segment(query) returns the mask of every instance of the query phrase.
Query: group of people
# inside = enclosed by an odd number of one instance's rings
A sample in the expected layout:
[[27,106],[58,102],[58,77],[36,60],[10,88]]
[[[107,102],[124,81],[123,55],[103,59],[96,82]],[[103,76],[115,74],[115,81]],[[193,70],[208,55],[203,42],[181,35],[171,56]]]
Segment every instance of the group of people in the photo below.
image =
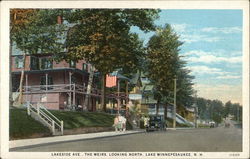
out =
[[114,125],[113,126],[115,127],[115,131],[126,131],[126,123],[127,121],[125,117],[120,115],[119,113],[114,119]]

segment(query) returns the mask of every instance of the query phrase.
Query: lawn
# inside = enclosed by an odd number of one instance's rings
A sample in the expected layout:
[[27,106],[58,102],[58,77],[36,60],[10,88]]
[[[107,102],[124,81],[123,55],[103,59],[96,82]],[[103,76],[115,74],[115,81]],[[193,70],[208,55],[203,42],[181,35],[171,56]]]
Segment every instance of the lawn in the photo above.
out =
[[71,129],[83,127],[112,127],[114,118],[114,116],[109,114],[96,112],[80,112],[62,111],[57,111],[53,110],[55,111],[50,111],[52,114],[56,116],[59,120],[63,120],[64,124],[64,129]]
[[10,125],[9,134],[11,139],[16,138],[25,138],[36,135],[40,134],[40,136],[47,136],[51,135],[51,134],[48,128],[44,126],[40,123],[29,116],[28,117],[26,109],[19,109],[13,108],[15,109],[10,109]]
[[[83,112],[65,111],[51,110],[50,112],[60,120],[64,121],[64,129],[67,130],[71,130],[79,128],[98,127],[112,127],[114,119],[114,115],[106,114],[108,113],[94,112]],[[44,126],[40,123],[29,116],[27,114],[26,109],[22,109],[12,108],[14,109],[10,109],[10,130],[9,134],[11,139],[31,138],[34,137],[50,136],[51,134],[48,128]],[[127,121],[127,129],[132,129],[132,127]]]

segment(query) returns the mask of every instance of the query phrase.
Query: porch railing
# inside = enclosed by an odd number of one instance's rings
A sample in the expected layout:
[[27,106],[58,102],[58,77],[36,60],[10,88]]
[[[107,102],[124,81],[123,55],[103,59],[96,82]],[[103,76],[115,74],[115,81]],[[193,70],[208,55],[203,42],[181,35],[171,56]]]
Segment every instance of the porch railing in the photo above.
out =
[[[73,92],[77,93],[86,94],[87,90],[87,87],[79,84],[58,84],[56,85],[37,85],[27,86],[23,86],[23,92],[26,94],[41,93],[45,93],[62,92],[69,92],[73,93]],[[92,87],[90,95],[93,96],[101,96],[101,91],[98,89],[94,87]],[[106,97],[111,98],[117,98],[117,91],[116,93],[108,94],[106,94]],[[120,92],[119,94],[120,98],[127,98],[125,93],[124,92]]]

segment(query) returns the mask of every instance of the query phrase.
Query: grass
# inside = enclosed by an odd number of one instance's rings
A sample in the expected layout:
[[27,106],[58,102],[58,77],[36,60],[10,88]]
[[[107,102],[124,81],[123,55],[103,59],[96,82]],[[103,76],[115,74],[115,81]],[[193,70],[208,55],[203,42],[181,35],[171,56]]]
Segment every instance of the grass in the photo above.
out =
[[198,124],[198,128],[210,128],[210,126],[206,124]]
[[[96,127],[112,127],[114,119],[114,115],[106,114],[107,113],[93,112],[83,112],[63,111],[53,110],[49,111],[60,120],[63,120],[64,124],[64,129],[68,130],[73,129],[79,128]],[[12,108],[14,109],[10,109],[10,138],[13,139],[31,138],[31,136],[37,137],[40,133],[40,136],[50,136],[51,134],[48,128],[42,125],[42,124],[35,120],[31,117],[27,115],[26,109],[22,109]],[[126,126],[128,130],[132,129],[131,125],[128,121]]]
[[14,108],[16,109],[10,109],[10,127],[9,132],[10,138],[26,138],[35,134],[44,134],[41,136],[47,136],[51,135],[51,134],[48,128],[44,126],[40,123],[29,116],[27,114],[26,109],[18,109]]
[[113,123],[114,117],[113,115],[103,113],[95,112],[79,112],[61,111],[56,111],[54,110],[50,112],[60,120],[63,120],[64,124],[64,129],[71,129],[83,127],[112,127]]

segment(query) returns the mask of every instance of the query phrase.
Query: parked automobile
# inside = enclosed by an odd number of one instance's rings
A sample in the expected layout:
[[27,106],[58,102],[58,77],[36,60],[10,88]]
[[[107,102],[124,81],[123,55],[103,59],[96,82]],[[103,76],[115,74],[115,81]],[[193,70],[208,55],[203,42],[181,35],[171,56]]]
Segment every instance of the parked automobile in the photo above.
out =
[[155,116],[149,116],[149,123],[146,128],[146,131],[152,131],[165,130],[165,123],[164,118],[163,116],[159,116],[153,115]]
[[215,126],[215,122],[211,121],[213,122],[209,122],[210,128],[214,128]]

